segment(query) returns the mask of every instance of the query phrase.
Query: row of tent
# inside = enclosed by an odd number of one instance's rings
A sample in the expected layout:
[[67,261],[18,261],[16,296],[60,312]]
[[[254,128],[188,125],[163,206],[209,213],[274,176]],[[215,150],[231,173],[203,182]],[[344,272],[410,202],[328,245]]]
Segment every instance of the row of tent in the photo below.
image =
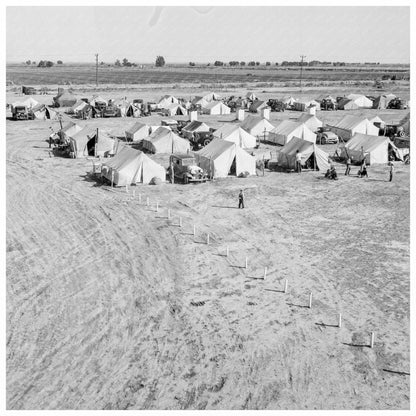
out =
[[[128,146],[121,145],[115,156],[102,164],[102,175],[117,186],[122,186],[140,183],[148,184],[156,178],[163,182],[166,180],[166,172],[165,168],[154,161],[144,153]],[[234,143],[215,138],[209,145],[197,152],[193,153],[197,164],[208,173],[211,178],[222,178],[226,177],[230,174],[238,176],[242,173],[252,175],[256,175],[256,161],[255,157],[249,154]]]
[[[236,143],[242,148],[254,148],[257,143],[257,137],[265,137],[269,142],[282,146],[288,143],[292,138],[296,137],[308,141],[312,143],[316,143],[316,131],[324,125],[315,115],[307,114],[302,114],[298,119],[281,121],[277,126],[272,125],[269,120],[251,116],[246,118],[240,125],[228,123],[215,130],[213,134],[215,138],[219,138]],[[379,132],[379,128],[375,124],[382,125],[383,121],[377,116],[369,119],[362,117],[350,115],[346,115],[338,122],[327,125],[330,129],[345,141],[349,140],[357,133],[374,136],[378,136]],[[127,141],[140,142],[148,137],[152,138],[155,134],[155,130],[159,129],[157,136],[163,135],[165,136],[173,134],[176,138],[176,142],[180,142],[180,137],[170,131],[170,129],[165,127],[161,129],[160,126],[149,126],[141,122],[137,122],[124,132]],[[199,121],[192,121],[182,129],[183,134],[185,138],[190,138],[196,132],[207,132],[211,130],[206,123]],[[149,149],[155,149],[155,152],[159,152],[157,148],[153,147],[146,143]]]

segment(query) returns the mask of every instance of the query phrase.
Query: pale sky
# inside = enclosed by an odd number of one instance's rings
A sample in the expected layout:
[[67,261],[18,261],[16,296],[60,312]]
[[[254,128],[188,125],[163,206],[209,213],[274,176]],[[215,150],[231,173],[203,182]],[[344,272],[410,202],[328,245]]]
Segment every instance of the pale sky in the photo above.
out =
[[61,59],[65,62],[94,62],[98,52],[100,61],[109,62],[126,57],[129,61],[139,63],[154,62],[156,55],[162,55],[168,63],[196,61],[205,62],[239,60],[273,61],[300,60],[300,55],[306,55],[306,60],[315,60],[358,62],[410,63],[410,7],[405,7],[7,7],[6,43],[7,47],[6,58],[7,62],[48,59],[54,61]]

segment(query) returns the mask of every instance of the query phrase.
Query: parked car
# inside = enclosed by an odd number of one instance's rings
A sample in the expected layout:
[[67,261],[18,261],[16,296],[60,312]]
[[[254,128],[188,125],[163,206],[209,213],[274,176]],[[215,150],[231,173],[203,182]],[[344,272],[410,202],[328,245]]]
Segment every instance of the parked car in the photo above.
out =
[[[186,153],[184,154],[172,154],[170,157],[170,166],[174,165],[173,166],[175,180],[181,181],[185,184],[192,183],[204,182],[208,180],[208,176],[206,172],[201,168],[197,165],[195,157],[191,154]],[[169,166],[168,172],[169,176],[171,175],[170,168]]]
[[190,139],[193,149],[194,150],[198,150],[206,146],[207,145],[214,139],[213,133],[211,130],[207,132],[194,132],[192,137],[191,140]]
[[322,127],[318,129],[316,143],[319,144],[335,144],[339,143],[339,138],[335,133],[324,127]]
[[117,107],[113,106],[107,106],[103,112],[103,117],[116,117],[119,115],[119,111]]

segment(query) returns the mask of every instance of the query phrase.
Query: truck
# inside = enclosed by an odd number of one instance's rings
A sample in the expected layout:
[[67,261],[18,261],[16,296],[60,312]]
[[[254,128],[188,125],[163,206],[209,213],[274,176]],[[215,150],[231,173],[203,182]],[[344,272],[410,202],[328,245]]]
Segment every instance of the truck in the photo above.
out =
[[214,138],[212,129],[209,130],[211,131],[205,132],[204,131],[198,132],[194,132],[191,139],[190,140],[193,150],[198,150],[204,147],[210,143]]
[[276,112],[284,112],[285,110],[285,104],[281,101],[277,99],[269,99],[267,103],[267,104],[271,109],[271,111]]
[[171,171],[173,166],[174,177],[175,179],[181,181],[185,184],[192,183],[197,183],[204,182],[208,180],[207,172],[198,166],[195,158],[192,154],[188,153],[178,153],[170,155],[170,165],[168,169],[169,178],[172,179],[171,176],[172,172]]
[[26,106],[13,106],[13,113],[12,111],[13,120],[27,120],[32,119],[32,118]]

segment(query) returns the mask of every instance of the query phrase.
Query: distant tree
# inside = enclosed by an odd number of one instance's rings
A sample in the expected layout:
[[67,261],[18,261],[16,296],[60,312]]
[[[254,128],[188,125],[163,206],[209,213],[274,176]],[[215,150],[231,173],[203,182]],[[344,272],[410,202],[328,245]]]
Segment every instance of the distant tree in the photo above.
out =
[[106,64],[102,61],[101,60],[100,65],[104,65]]
[[155,64],[156,67],[161,67],[165,66],[165,60],[163,56],[157,56]]
[[33,60],[32,65],[36,65],[36,61],[34,61]]
[[121,65],[120,61],[117,59],[114,65],[118,67],[122,66]]
[[31,60],[27,60],[25,63],[27,64],[25,65],[31,65]]
[[277,62],[276,61],[275,66],[279,66],[279,63]]
[[266,64],[266,66],[270,66],[271,64],[271,62],[267,61]]
[[246,62],[245,61],[241,61],[240,64],[240,66],[245,66],[246,64]]
[[55,64],[51,61],[46,61],[45,63],[45,67],[51,67]]
[[224,63],[221,61],[215,61],[214,64],[214,66],[224,66]]
[[39,60],[38,67],[45,67],[45,61],[41,60],[40,62]]
[[240,65],[239,61],[230,61],[229,64],[229,66],[238,66]]
[[210,63],[208,63],[207,66],[210,66]]
[[256,62],[255,64],[255,61],[250,61],[249,63],[248,61],[248,66],[255,66]]
[[63,63],[63,61],[62,60],[58,60],[57,63],[58,65],[62,65]]
[[132,65],[133,64],[129,62],[127,58],[123,58],[122,65],[125,67],[131,67]]
[[256,66],[258,66],[260,65],[260,62],[256,61],[255,65],[256,63]]
[[189,62],[189,66],[195,67],[193,66],[195,66],[195,63],[193,62]]

